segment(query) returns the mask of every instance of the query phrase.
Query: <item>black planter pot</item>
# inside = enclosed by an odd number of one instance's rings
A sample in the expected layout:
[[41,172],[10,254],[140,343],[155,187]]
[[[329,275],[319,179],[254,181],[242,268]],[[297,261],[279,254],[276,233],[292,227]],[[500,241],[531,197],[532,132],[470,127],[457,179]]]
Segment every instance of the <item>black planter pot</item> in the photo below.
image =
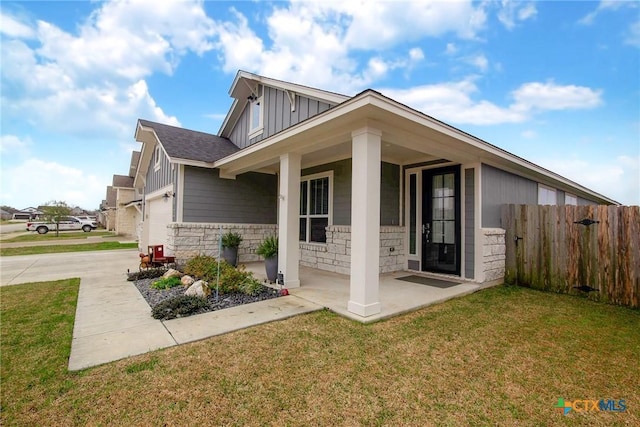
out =
[[237,266],[238,254],[238,248],[236,247],[223,247],[221,256],[227,263],[235,267]]
[[265,263],[266,273],[268,281],[272,283],[276,281],[278,269],[278,257],[277,255],[269,258],[265,258]]

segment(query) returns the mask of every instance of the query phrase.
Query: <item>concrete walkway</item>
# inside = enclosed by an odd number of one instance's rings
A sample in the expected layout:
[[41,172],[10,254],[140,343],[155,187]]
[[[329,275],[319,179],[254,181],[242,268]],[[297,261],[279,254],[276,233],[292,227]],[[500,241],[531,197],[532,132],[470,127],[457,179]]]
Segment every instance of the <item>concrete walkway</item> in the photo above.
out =
[[4,257],[0,257],[0,286],[6,286],[29,282],[38,282],[81,277],[69,364],[69,370],[75,371],[151,351],[207,338],[260,324],[323,309],[320,305],[292,296],[282,297],[251,304],[179,319],[162,321],[151,318],[151,309],[133,283],[126,281],[127,270],[138,271],[138,250],[119,250]]
[[[127,270],[138,271],[138,250],[119,250],[6,257],[0,257],[1,286],[22,283],[55,280],[77,277],[81,278],[69,365],[69,370],[79,370],[146,352],[195,341],[264,323],[318,310],[326,307],[339,314],[364,323],[376,321],[477,291],[484,287],[474,283],[460,283],[444,289],[396,280],[408,272],[388,274],[380,276],[380,298],[383,310],[377,315],[363,318],[347,311],[350,277],[301,267],[300,272],[302,287],[291,290],[288,296],[189,317],[164,321],[151,318],[151,309],[133,283],[126,281]],[[259,279],[264,278],[264,263],[251,263],[246,266]]]

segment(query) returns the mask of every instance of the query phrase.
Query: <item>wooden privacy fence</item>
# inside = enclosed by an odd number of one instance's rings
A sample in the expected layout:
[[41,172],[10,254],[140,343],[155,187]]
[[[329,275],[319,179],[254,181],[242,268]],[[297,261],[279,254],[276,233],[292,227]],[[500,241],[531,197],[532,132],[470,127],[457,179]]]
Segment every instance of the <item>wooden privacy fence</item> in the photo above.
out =
[[[573,294],[586,294],[593,299],[636,308],[640,307],[640,206],[562,206],[504,205],[502,209],[502,225],[506,232],[506,261],[505,282],[538,289]],[[582,220],[598,221],[592,224]]]

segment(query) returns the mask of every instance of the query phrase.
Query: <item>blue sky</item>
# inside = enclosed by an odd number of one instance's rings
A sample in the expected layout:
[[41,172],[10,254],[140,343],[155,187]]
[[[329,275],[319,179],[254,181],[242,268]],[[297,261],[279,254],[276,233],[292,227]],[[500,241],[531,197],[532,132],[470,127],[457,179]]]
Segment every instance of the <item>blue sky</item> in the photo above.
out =
[[369,87],[625,204],[640,204],[640,3],[629,1],[518,2],[514,1],[382,2],[367,1],[311,2],[179,2],[148,0],[115,2],[33,1],[0,3],[1,63],[1,174],[0,203],[22,208],[56,199],[88,209],[97,209],[114,174],[127,174],[132,150],[141,148],[133,136],[138,117],[216,134],[231,103],[227,92],[238,69],[351,95]]

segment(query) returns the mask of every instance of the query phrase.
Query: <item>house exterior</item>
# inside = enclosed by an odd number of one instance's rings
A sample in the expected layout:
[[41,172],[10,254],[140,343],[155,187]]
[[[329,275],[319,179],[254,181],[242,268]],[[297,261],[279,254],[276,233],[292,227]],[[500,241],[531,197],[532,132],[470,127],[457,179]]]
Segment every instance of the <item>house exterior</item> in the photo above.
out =
[[132,154],[128,175],[113,175],[112,181],[112,185],[107,187],[106,196],[101,205],[101,221],[107,230],[112,231],[119,235],[128,236],[139,238],[142,221],[142,201],[140,192],[135,189],[133,184],[141,153],[135,150]]
[[42,210],[38,208],[32,207],[28,207],[13,213],[13,219],[18,220],[31,220],[40,218],[43,214]]
[[504,272],[504,230],[499,227],[502,204],[616,204],[615,201],[369,89],[351,97],[239,71],[229,91],[234,101],[217,136],[139,119],[134,138],[143,144],[133,186],[143,195],[142,249],[149,244],[164,244],[180,263],[195,255],[204,253],[217,256],[219,232],[238,231],[245,238],[239,251],[240,261],[258,260],[254,248],[267,235],[279,236],[279,270],[283,273],[285,287],[300,287],[299,265],[350,275],[349,311],[363,317],[379,313],[379,274],[388,272],[407,271],[441,274],[482,284],[503,279]]

